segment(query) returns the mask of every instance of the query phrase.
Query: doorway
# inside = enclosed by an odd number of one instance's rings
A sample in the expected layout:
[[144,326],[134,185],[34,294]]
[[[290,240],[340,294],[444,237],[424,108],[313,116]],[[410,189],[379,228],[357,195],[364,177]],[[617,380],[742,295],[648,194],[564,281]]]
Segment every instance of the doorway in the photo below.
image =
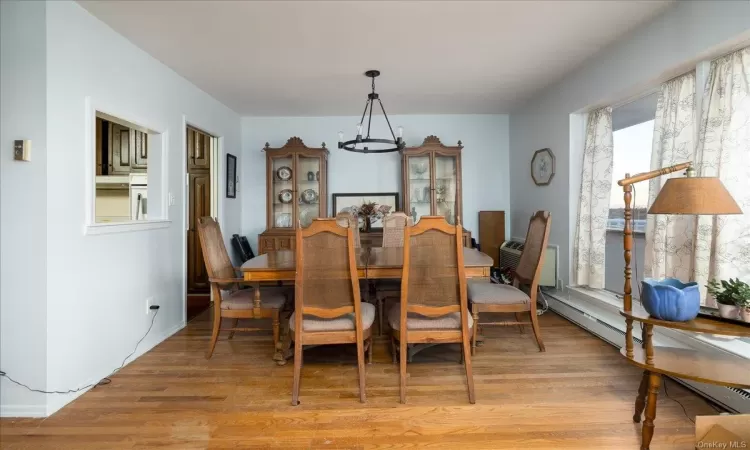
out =
[[188,321],[208,308],[210,304],[210,294],[209,283],[198,234],[198,218],[206,216],[216,217],[217,202],[216,197],[215,175],[217,167],[216,154],[218,141],[216,137],[194,127],[186,126],[187,187],[188,191],[187,200],[187,300],[186,304],[187,312],[186,317]]

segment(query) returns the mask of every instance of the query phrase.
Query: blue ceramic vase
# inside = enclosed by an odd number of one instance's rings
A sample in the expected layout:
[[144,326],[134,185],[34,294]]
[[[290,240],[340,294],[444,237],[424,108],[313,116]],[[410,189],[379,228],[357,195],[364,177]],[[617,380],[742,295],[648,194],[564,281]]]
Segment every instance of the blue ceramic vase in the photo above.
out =
[[688,321],[696,318],[700,308],[700,295],[698,283],[694,282],[685,283],[673,278],[667,278],[663,280],[646,279],[642,283],[642,303],[647,312],[655,318],[668,321]]

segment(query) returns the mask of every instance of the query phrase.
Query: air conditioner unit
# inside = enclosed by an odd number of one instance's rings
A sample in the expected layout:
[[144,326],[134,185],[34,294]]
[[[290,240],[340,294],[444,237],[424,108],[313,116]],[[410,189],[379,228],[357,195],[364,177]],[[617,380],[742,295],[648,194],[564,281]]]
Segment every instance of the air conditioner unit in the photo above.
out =
[[[558,275],[558,246],[551,245],[547,247],[542,269],[540,282],[540,286],[556,288]],[[513,241],[505,241],[501,246],[499,250],[499,265],[501,269],[510,268],[515,270],[518,264],[525,245],[523,242]]]

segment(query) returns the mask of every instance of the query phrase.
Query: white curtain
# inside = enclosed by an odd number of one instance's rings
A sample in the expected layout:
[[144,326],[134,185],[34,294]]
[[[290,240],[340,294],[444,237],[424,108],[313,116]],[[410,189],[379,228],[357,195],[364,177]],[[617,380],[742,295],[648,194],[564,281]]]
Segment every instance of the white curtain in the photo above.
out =
[[596,288],[605,288],[605,261],[606,229],[608,217],[612,178],[613,154],[612,107],[607,107],[589,113],[586,134],[579,209],[578,214],[575,258],[576,276],[576,284]]
[[[651,162],[651,170],[667,167],[694,159],[695,107],[695,74],[692,72],[662,84],[658,97],[654,126]],[[647,215],[644,276],[660,279],[667,277],[676,278],[686,282],[692,278],[693,266],[693,253],[695,238],[695,217],[682,215]],[[648,206],[652,204],[658,193],[669,178],[685,176],[682,171],[650,180],[648,196]],[[639,189],[636,184],[633,189]],[[636,195],[642,194],[636,191]]]
[[[742,209],[743,215],[698,216],[694,279],[703,285],[711,278],[726,279],[734,276],[750,282],[750,46],[712,62],[703,98],[703,108],[700,123],[696,163],[701,176],[718,176]],[[713,305],[714,299],[709,299],[709,304]]]

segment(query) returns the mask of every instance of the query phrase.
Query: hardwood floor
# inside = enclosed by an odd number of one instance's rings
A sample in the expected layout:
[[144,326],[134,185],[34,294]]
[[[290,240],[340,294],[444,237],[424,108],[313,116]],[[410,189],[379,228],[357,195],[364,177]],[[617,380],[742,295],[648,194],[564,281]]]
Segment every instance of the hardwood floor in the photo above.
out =
[[[203,359],[210,335],[210,312],[205,312],[181,331],[113,376],[111,384],[90,391],[48,419],[5,419],[0,422],[1,449],[138,449],[155,447],[171,449],[277,449],[318,448],[355,449],[424,447],[442,449],[639,449],[639,427],[632,423],[633,405],[642,373],[625,362],[616,349],[550,312],[540,318],[547,353],[539,353],[528,326],[521,335],[517,327],[495,327],[487,330],[488,339],[473,358],[477,405],[468,404],[463,367],[458,364],[458,348],[434,347],[419,353],[408,367],[408,405],[399,405],[398,366],[392,364],[386,340],[376,341],[374,364],[367,366],[367,404],[359,404],[357,392],[356,356],[353,348],[340,355],[341,346],[313,348],[305,352],[299,407],[291,407],[292,364],[282,367],[273,364],[270,322],[258,333],[239,333],[229,342],[223,332],[211,361]],[[661,389],[652,450],[693,449],[694,427],[676,402],[665,397]],[[689,414],[715,414],[714,410],[697,396],[670,381],[669,394],[684,404]]]

